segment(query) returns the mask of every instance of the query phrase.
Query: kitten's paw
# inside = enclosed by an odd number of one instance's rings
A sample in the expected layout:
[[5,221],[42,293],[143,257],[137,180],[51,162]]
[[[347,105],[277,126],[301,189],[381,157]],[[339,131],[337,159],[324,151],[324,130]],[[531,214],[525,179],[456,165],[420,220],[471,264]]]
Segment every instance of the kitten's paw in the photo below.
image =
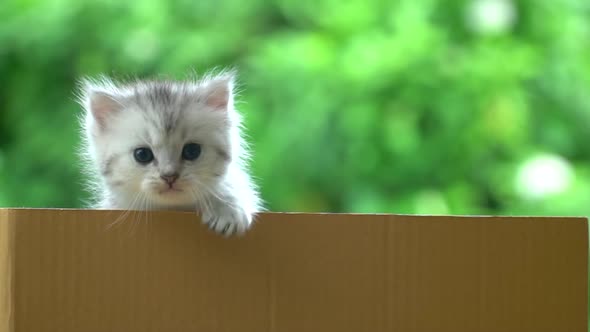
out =
[[252,216],[248,214],[241,208],[235,208],[224,206],[214,211],[206,211],[203,215],[202,221],[211,229],[218,233],[228,237],[235,234],[240,235],[244,234],[250,227],[252,220]]

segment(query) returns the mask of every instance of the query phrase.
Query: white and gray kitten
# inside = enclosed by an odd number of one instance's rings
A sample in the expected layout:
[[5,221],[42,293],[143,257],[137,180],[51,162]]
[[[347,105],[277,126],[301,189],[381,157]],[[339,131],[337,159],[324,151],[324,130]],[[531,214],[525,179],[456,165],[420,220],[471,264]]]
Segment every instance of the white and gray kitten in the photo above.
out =
[[262,207],[256,187],[247,171],[247,146],[241,134],[241,117],[234,108],[234,76],[230,72],[191,81],[139,81],[123,84],[117,83],[105,77],[98,80],[83,80],[79,101],[85,110],[82,122],[85,143],[82,151],[93,179],[92,186],[96,198],[95,207],[109,209],[165,209],[197,211],[201,214],[203,222],[216,232],[227,235],[244,233],[250,226],[254,216]]

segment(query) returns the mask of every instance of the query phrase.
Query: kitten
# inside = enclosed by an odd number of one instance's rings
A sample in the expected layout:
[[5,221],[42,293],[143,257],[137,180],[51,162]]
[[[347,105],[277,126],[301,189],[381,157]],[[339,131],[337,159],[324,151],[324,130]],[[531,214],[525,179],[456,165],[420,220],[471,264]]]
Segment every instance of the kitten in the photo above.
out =
[[96,197],[95,208],[116,209],[167,209],[195,211],[200,212],[203,222],[217,232],[227,236],[244,233],[252,223],[253,217],[262,207],[256,187],[247,171],[247,145],[241,135],[241,117],[234,108],[234,75],[229,72],[192,81],[140,81],[124,84],[115,82],[105,77],[98,80],[82,80],[79,102],[85,110],[82,122],[84,141],[83,156],[93,176],[92,186]]

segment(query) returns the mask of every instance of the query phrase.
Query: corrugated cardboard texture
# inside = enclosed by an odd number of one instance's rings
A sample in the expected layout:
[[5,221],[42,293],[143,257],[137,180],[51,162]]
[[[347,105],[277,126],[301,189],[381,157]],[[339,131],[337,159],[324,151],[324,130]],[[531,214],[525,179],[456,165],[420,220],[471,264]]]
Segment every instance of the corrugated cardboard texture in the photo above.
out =
[[588,235],[586,218],[474,218],[371,215],[264,214],[251,232],[244,238],[226,240],[208,231],[194,214],[177,212],[129,213],[127,220],[108,228],[121,212],[68,210],[0,210],[0,330],[10,332],[179,332],[202,331],[255,332],[354,331],[377,332],[386,331],[465,332],[587,331],[587,293]]

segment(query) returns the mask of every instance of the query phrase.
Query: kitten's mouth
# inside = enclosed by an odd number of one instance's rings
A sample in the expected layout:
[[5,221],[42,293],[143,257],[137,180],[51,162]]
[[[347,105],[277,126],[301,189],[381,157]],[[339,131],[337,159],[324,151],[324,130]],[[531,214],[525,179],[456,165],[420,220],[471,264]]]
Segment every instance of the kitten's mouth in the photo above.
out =
[[172,187],[167,188],[162,190],[159,190],[158,192],[160,195],[165,194],[169,194],[174,193],[183,192],[183,190]]

